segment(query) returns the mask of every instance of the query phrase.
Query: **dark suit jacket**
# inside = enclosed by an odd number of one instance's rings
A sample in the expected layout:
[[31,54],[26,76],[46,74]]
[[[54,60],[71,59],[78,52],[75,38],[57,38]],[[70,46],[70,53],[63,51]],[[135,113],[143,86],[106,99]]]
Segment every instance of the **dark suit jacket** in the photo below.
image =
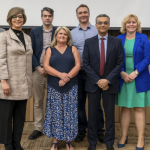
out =
[[[113,94],[119,92],[119,85],[118,76],[120,72],[123,62],[123,49],[121,40],[116,38],[109,35],[108,34],[107,49],[106,59],[104,73],[103,78],[108,80],[111,84],[110,83],[109,88],[106,92]],[[86,73],[86,79],[85,90],[88,92],[94,92],[99,88],[97,84],[97,83],[101,78],[99,73],[100,67],[100,57],[99,46],[98,35],[95,36],[86,40],[85,42],[83,54],[83,68]]]
[[[32,70],[35,71],[35,68],[38,66],[40,66],[40,63],[39,63],[41,55],[43,48],[43,26],[41,26],[36,28],[35,28],[31,30],[30,35],[32,43],[33,54],[32,59]],[[56,28],[57,27],[53,27],[52,36],[51,40],[52,39],[53,41],[53,36],[55,32]]]

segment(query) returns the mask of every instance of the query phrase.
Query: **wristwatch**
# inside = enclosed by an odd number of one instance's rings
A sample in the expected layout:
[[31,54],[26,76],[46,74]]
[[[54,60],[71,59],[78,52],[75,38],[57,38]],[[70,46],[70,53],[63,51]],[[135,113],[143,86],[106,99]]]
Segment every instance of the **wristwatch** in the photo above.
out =
[[138,75],[139,74],[137,70],[135,70],[135,74]]

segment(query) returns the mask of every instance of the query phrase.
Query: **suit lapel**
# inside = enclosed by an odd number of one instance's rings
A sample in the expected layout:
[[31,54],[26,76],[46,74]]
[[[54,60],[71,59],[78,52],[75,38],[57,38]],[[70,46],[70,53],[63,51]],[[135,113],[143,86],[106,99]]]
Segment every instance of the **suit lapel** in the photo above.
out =
[[139,35],[138,37],[138,33],[136,33],[135,41],[133,51],[133,56],[135,56],[135,53],[137,48],[139,44],[141,39]]
[[38,34],[40,41],[40,47],[41,45],[40,50],[44,49],[43,48],[43,27],[42,25],[39,29],[39,36]]
[[11,28],[9,29],[10,37],[10,38],[18,42],[21,42],[14,32],[13,32]]
[[26,52],[29,50],[30,50],[29,45],[30,44],[27,38],[27,35],[23,32],[25,43],[26,49],[25,53]]
[[95,49],[96,50],[96,54],[99,61],[100,61],[100,56],[99,45],[98,36],[99,35],[95,36],[93,40]]
[[55,31],[54,27],[53,26],[52,33],[51,42],[53,39],[53,38]]
[[111,37],[111,36],[108,35],[107,48],[106,59],[106,63],[107,61],[111,51],[113,40]]
[[[15,42],[16,43],[12,46],[16,47],[14,48],[17,49],[22,53],[25,53],[25,48],[21,41],[19,39],[10,27],[9,31],[10,35],[10,38],[14,40]],[[26,49],[27,49],[27,45],[26,44]],[[25,41],[25,37],[24,35],[24,39]],[[26,43],[26,41],[24,42]],[[24,34],[24,33],[23,32],[23,34]],[[19,48],[18,49],[18,47],[19,47]]]

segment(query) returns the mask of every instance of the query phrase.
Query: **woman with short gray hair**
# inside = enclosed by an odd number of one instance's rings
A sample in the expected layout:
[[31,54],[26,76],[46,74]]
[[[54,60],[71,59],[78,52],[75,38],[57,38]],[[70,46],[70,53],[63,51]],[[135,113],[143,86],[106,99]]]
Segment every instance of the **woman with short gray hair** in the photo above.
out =
[[22,25],[25,24],[26,20],[27,19],[23,8],[17,7],[13,7],[8,13],[7,17],[7,21],[11,28],[7,31],[0,33],[0,143],[5,144],[5,150],[23,150],[20,144],[24,123],[25,119],[26,107],[27,99],[32,98],[32,53],[31,40],[29,36],[25,34],[22,30]]

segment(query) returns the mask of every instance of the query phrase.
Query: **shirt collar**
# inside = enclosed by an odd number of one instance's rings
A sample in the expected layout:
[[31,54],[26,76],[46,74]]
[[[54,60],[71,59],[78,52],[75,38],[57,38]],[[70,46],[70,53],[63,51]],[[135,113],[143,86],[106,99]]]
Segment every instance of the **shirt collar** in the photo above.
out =
[[48,31],[43,29],[43,32],[47,32],[46,33],[54,31],[53,30],[53,25],[52,28]]
[[[108,32],[107,35],[104,36],[103,39],[104,37],[107,41],[108,37]],[[101,37],[102,38],[99,34],[98,33],[98,37],[99,41]]]
[[[88,24],[87,29],[90,29],[91,28],[91,24],[89,22],[89,26]],[[83,30],[80,25],[79,23],[78,28],[79,30]]]

